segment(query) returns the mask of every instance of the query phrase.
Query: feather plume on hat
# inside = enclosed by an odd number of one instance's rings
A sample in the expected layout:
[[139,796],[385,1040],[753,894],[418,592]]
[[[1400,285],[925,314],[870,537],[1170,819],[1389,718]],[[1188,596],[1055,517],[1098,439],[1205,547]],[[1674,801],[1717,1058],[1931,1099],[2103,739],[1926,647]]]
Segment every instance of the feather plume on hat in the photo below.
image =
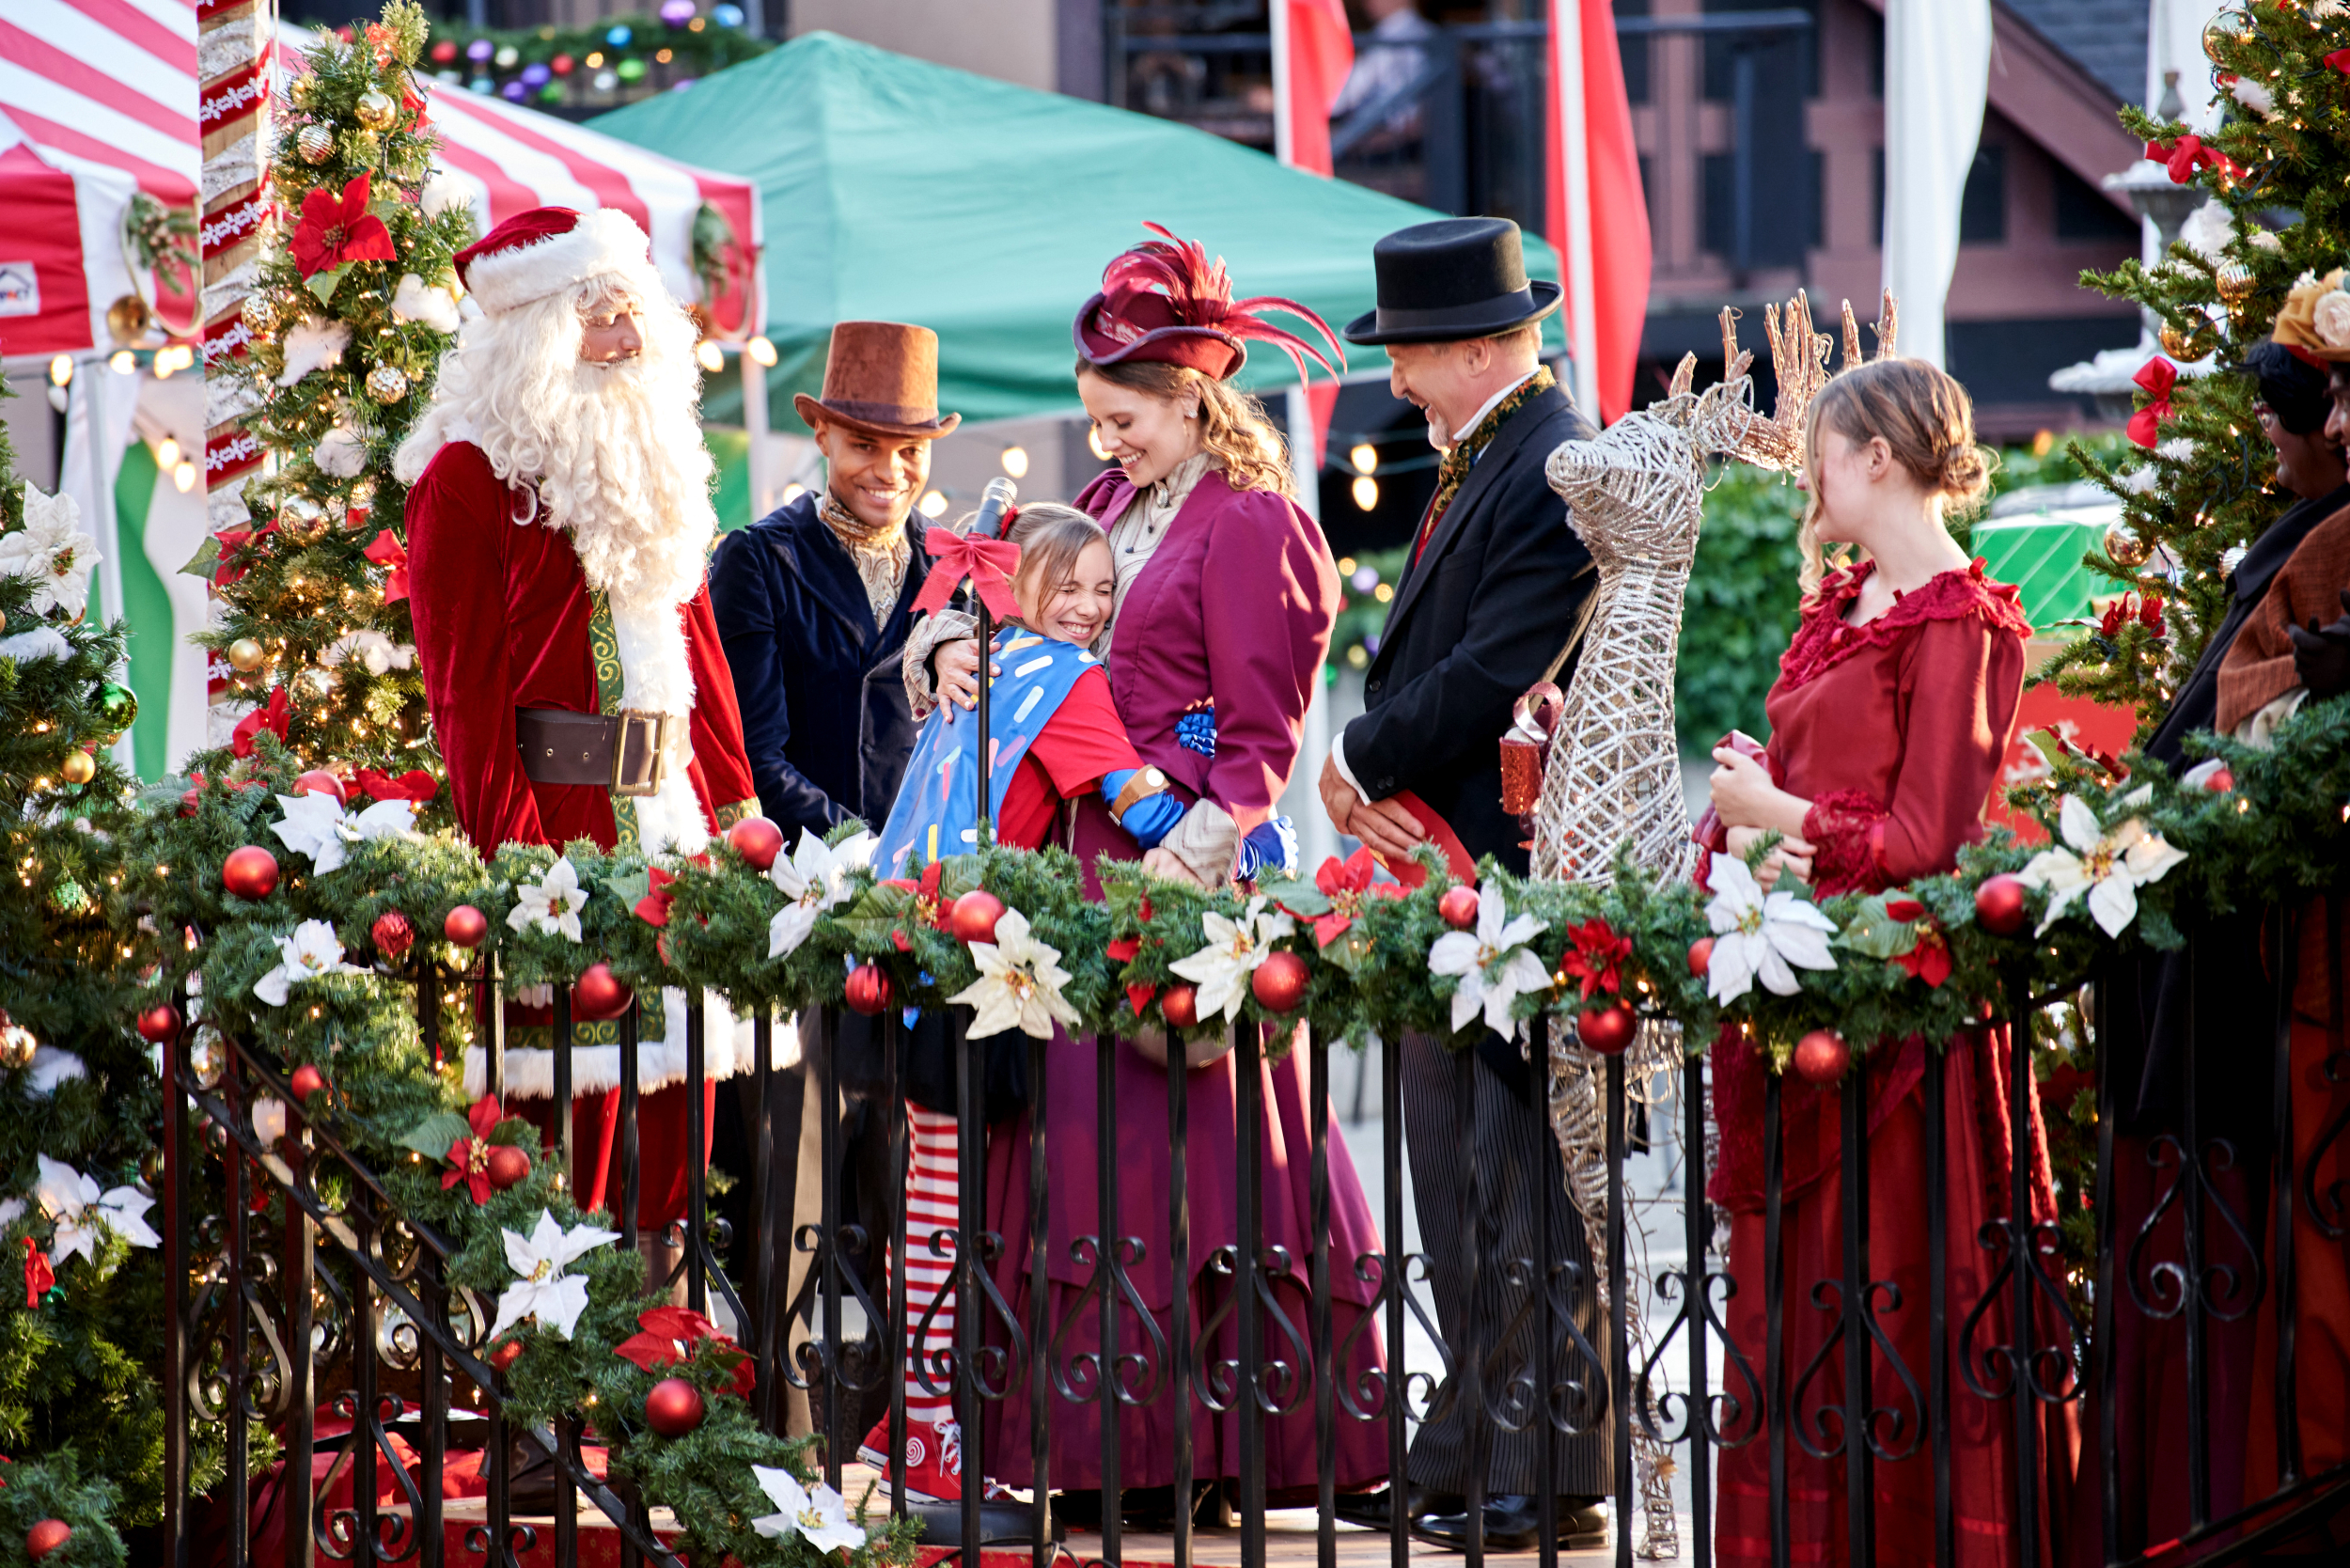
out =
[[[1245,360],[1246,341],[1263,342],[1287,354],[1304,381],[1309,358],[1336,379],[1345,364],[1343,352],[1327,324],[1311,309],[1293,300],[1271,295],[1236,300],[1228,270],[1220,258],[1212,261],[1199,243],[1180,239],[1160,224],[1144,223],[1153,236],[1113,259],[1104,270],[1102,290],[1079,314],[1076,335],[1080,350],[1090,363],[1108,363],[1125,359],[1163,359],[1210,369],[1168,339],[1190,339],[1189,350],[1202,349],[1201,337],[1222,339],[1231,358],[1217,379],[1228,379]],[[1260,312],[1279,310],[1304,321],[1329,349],[1327,354],[1304,336],[1272,324]]]

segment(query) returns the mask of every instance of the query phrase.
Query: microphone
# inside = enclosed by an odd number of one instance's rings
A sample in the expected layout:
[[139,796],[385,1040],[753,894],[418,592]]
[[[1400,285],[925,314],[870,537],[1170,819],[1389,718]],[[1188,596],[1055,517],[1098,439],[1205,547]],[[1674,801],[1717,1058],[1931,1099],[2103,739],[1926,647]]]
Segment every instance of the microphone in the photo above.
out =
[[958,531],[972,537],[995,539],[999,537],[1007,513],[1012,510],[1017,494],[1017,487],[1010,478],[1000,476],[989,480],[983,490],[979,510],[966,525],[958,525]]

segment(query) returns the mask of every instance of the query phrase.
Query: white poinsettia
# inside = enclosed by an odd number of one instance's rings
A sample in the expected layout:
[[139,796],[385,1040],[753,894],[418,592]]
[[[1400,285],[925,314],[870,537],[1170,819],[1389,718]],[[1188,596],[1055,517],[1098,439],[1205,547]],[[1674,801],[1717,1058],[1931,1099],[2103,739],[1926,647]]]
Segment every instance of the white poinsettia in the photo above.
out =
[[763,1538],[803,1538],[822,1553],[857,1549],[868,1543],[865,1529],[849,1516],[844,1497],[822,1482],[805,1485],[786,1469],[756,1465],[750,1466],[758,1482],[779,1512],[751,1520],[752,1529]]
[[1055,1020],[1073,1027],[1081,1021],[1061,992],[1072,976],[1058,965],[1059,950],[1034,938],[1026,917],[1009,908],[996,921],[994,942],[973,942],[968,949],[980,972],[979,980],[948,1000],[976,1008],[966,1037],[978,1040],[1016,1028],[1037,1039],[1050,1039]]
[[90,539],[81,531],[78,503],[70,494],[45,495],[27,481],[23,487],[24,526],[0,535],[0,575],[24,576],[36,585],[29,605],[36,614],[60,607],[70,615],[79,615],[86,605],[90,572],[102,557]]
[[291,934],[279,938],[280,964],[255,980],[251,994],[269,1006],[284,1006],[291,984],[334,973],[361,974],[367,972],[343,962],[344,950],[330,921],[313,919],[303,921]]
[[1742,858],[1716,853],[1712,858],[1708,881],[1715,893],[1706,912],[1715,941],[1707,969],[1709,994],[1718,1002],[1727,1002],[1747,994],[1758,978],[1766,990],[1780,996],[1794,996],[1801,988],[1794,969],[1833,970],[1837,965],[1825,941],[1838,928],[1817,906],[1789,891],[1765,894]]
[[514,1324],[530,1317],[569,1339],[588,1301],[587,1279],[565,1272],[569,1264],[588,1252],[619,1240],[619,1233],[584,1224],[564,1231],[544,1209],[527,1239],[508,1229],[501,1231],[508,1262],[518,1278],[501,1294],[489,1339],[494,1341]]
[[[2084,897],[2092,918],[2108,936],[2117,936],[2136,918],[2138,887],[2156,882],[2187,857],[2134,815],[2108,831],[2102,829],[2094,810],[2076,796],[2066,795],[2060,803],[2059,824],[2062,842],[2038,853],[2020,874],[2026,885],[2047,889],[2052,897],[2034,934],[2044,933],[2075,902]],[[2143,804],[2151,798],[2151,788],[2142,787],[2122,799],[2124,810]]]
[[1221,1011],[1230,1022],[1237,1022],[1250,989],[1251,976],[1274,949],[1273,943],[1294,933],[1294,919],[1277,909],[1267,913],[1268,899],[1261,895],[1251,898],[1238,922],[1214,911],[1202,912],[1202,926],[1208,946],[1170,965],[1171,971],[1198,985],[1198,1014],[1202,1020]]
[[810,830],[804,828],[799,844],[789,858],[778,855],[770,868],[770,878],[791,902],[771,919],[768,958],[776,959],[793,951],[807,940],[820,917],[846,897],[846,874],[852,870],[869,862],[873,840],[870,834],[859,833],[837,846],[828,846]]
[[584,939],[578,914],[589,895],[580,885],[576,870],[565,856],[554,862],[540,883],[517,885],[518,903],[507,917],[509,928],[519,932],[532,928],[546,935],[561,934],[576,944]]
[[77,1255],[86,1262],[94,1262],[94,1250],[109,1231],[123,1237],[132,1247],[159,1247],[161,1238],[142,1217],[154,1200],[128,1184],[102,1191],[92,1178],[44,1154],[37,1156],[39,1172],[36,1195],[44,1212],[55,1223],[50,1256],[53,1266]]
[[1546,929],[1546,922],[1528,913],[1510,919],[1501,890],[1490,880],[1480,887],[1478,918],[1474,930],[1449,932],[1432,945],[1427,964],[1432,974],[1460,978],[1452,997],[1451,1028],[1457,1033],[1482,1011],[1487,1027],[1506,1036],[1514,1035],[1516,1026],[1510,1012],[1518,996],[1545,988],[1551,981],[1547,966],[1523,945]]
[[415,803],[403,800],[378,802],[356,813],[347,813],[343,804],[329,793],[275,796],[284,812],[283,820],[273,825],[273,832],[292,850],[309,855],[316,872],[326,873],[342,866],[349,844],[386,838],[411,837],[415,830]]

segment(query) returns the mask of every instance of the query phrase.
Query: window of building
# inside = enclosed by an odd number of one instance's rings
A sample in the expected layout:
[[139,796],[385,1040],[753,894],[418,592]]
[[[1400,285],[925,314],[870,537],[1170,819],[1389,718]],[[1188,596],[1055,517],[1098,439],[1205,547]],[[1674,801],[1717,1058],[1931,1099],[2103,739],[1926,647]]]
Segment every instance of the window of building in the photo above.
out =
[[2003,244],[2007,237],[2007,189],[2006,147],[1993,143],[1979,147],[1963,192],[1960,219],[1961,243]]
[[[1620,36],[1619,44],[1628,100],[1634,105],[1650,102],[1650,41],[1644,35]],[[1613,14],[1618,18],[1646,18],[1652,14],[1651,0],[1613,0]]]
[[1780,30],[1749,34],[1708,34],[1703,37],[1703,97],[1710,102],[1727,102],[1731,98],[1735,57],[1742,49],[1754,52],[1766,94],[1772,78],[1785,79],[1791,72],[1802,98],[1816,98],[1820,90],[1820,0],[1704,0],[1703,9],[1706,14],[1801,9],[1811,12],[1814,24],[1798,32]]
[[2139,221],[2117,209],[2103,192],[2094,188],[2067,167],[2053,165],[2054,230],[2058,240],[2133,244],[2140,232]]

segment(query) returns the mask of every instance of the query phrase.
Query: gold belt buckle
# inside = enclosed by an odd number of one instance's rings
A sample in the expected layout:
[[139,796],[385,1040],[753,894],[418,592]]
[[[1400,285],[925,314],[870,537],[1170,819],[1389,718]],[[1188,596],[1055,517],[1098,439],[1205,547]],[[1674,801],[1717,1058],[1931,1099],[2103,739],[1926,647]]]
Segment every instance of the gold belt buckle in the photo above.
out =
[[[669,714],[637,710],[623,710],[618,716],[619,727],[614,737],[611,792],[619,797],[648,797],[658,793],[666,778],[666,730]],[[633,726],[647,729],[652,761],[650,780],[642,784],[630,783],[626,776],[628,744]]]

